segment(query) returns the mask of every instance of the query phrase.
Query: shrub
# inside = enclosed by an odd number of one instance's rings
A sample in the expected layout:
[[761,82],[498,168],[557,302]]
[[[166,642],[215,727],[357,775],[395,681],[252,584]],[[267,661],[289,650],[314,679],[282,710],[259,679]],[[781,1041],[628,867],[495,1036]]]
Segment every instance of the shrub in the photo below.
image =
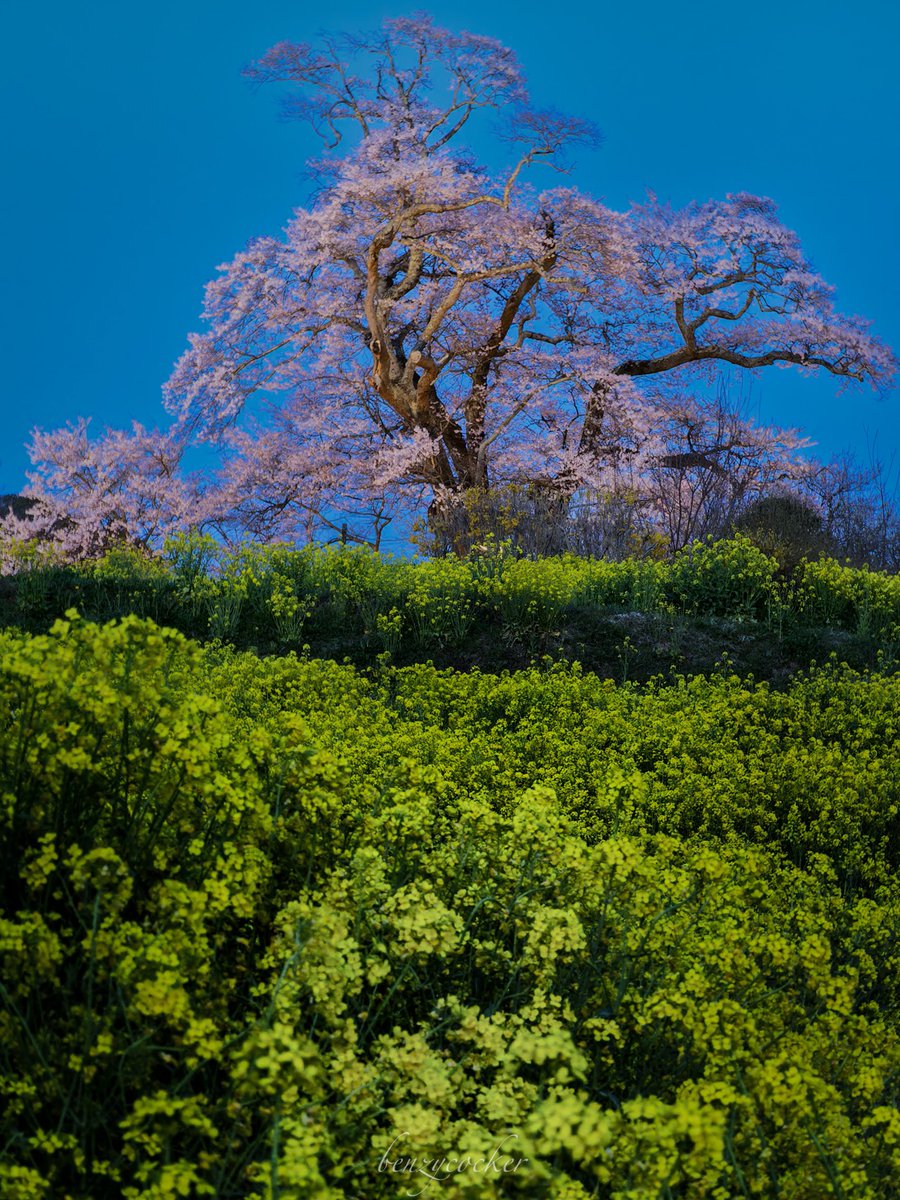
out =
[[749,505],[734,522],[735,532],[744,534],[770,557],[776,559],[782,572],[791,575],[804,558],[816,558],[829,548],[821,515],[813,503],[803,497],[786,493],[761,497]]

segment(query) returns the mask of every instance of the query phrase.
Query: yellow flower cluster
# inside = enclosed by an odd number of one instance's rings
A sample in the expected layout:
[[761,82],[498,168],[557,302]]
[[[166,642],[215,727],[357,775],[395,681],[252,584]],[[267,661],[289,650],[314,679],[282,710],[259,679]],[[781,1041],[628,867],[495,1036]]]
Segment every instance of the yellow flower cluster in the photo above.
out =
[[393,559],[359,547],[289,549],[285,546],[245,546],[229,553],[208,537],[194,534],[172,539],[161,557],[120,549],[97,561],[64,568],[33,548],[19,561],[15,582],[17,617],[37,628],[72,604],[101,618],[137,613],[204,639],[218,639],[277,652],[314,643],[325,648],[339,645],[359,655],[385,650],[415,656],[431,650],[457,650],[485,626],[504,641],[538,651],[569,622],[614,611],[752,622],[779,635],[787,629],[832,626],[884,646],[895,659],[900,645],[900,580],[896,575],[845,566],[831,559],[801,560],[786,578],[777,561],[742,533],[728,540],[695,542],[670,559],[636,558],[616,562],[563,555],[534,561],[517,557],[507,542],[479,545],[465,558]]
[[282,1200],[383,1200],[416,1193],[468,1200],[525,1195],[543,1200],[730,1200],[731,1196],[890,1200],[900,1172],[897,828],[900,678],[823,669],[778,692],[727,675],[626,689],[563,667],[502,676],[381,667],[369,677],[334,663],[199,650],[180,636],[134,618],[98,628],[71,614],[46,637],[0,634],[0,853],[11,866],[0,903],[0,1195],[22,1200],[259,1196]]

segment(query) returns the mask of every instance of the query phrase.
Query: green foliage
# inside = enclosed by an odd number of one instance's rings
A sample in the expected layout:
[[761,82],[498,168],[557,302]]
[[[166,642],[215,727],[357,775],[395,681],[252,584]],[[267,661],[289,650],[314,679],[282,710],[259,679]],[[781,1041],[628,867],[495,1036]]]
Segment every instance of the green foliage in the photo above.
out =
[[564,664],[496,676],[476,671],[464,674],[423,664],[396,669],[382,667],[370,680],[349,666],[288,658],[263,660],[221,649],[205,658],[205,690],[228,700],[229,707],[252,729],[285,706],[315,729],[318,742],[336,755],[352,744],[355,769],[361,779],[388,778],[399,757],[437,770],[454,800],[469,796],[507,812],[524,786],[553,787],[588,842],[622,830],[755,843],[780,850],[793,864],[805,868],[820,853],[833,863],[842,886],[871,894],[900,867],[900,676],[866,675],[832,664],[777,690],[728,675],[675,680],[674,684],[623,688]]
[[763,619],[783,602],[775,578],[777,563],[743,534],[738,534],[732,540],[697,542],[679,552],[674,561],[669,576],[669,586],[673,595],[688,611],[735,617],[739,619]]
[[[475,659],[490,668],[510,660],[501,653],[517,647],[520,662],[552,650],[563,657],[577,656],[577,643],[609,615],[638,613],[665,622],[723,620],[757,631],[761,640],[776,641],[797,632],[831,629],[857,639],[865,652],[860,660],[874,664],[876,650],[894,645],[900,631],[900,578],[888,574],[845,567],[830,559],[801,562],[787,580],[778,563],[743,533],[728,541],[694,543],[670,561],[584,559],[569,555],[537,560],[518,557],[508,543],[485,542],[464,559],[453,557],[422,561],[391,559],[360,548],[251,547],[227,554],[209,538],[183,537],[168,543],[164,557],[154,559],[133,550],[119,550],[93,563],[67,568],[41,562],[20,564],[22,569],[6,583],[5,622],[40,632],[72,605],[90,619],[101,621],[134,613],[176,628],[202,641],[219,640],[270,654],[308,647],[317,654],[372,664],[384,649],[403,662],[434,654],[450,661],[482,634],[485,640]],[[667,669],[671,662],[663,655],[653,669]],[[609,656],[613,661],[625,651],[619,646]]]
[[[625,689],[565,665],[500,677],[382,664],[369,676],[336,663],[204,649],[136,617],[97,628],[70,614],[48,636],[0,635],[0,853],[6,866],[0,909],[0,1124],[3,1196],[144,1200],[191,1196],[388,1200],[429,1183],[385,1161],[447,1159],[446,1179],[424,1193],[469,1200],[515,1195],[560,1200],[724,1200],[736,1196],[889,1200],[900,1170],[898,995],[900,676],[861,675],[839,666],[813,672],[782,693],[726,675]],[[240,566],[241,611],[260,603],[260,578],[277,569],[283,596],[312,594],[297,558]],[[457,1169],[466,1155],[487,1159],[495,1149],[508,1171]],[[349,596],[357,561],[343,556],[327,560]],[[488,580],[529,570],[513,563],[481,569]],[[392,569],[364,557],[359,572]]]

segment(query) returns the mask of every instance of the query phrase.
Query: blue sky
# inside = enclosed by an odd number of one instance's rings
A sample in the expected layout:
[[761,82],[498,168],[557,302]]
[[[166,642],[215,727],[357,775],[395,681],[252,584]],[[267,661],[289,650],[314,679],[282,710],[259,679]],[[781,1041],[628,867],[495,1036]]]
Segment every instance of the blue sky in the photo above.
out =
[[[347,2],[329,16],[323,7],[282,0],[159,0],[152,4],[85,0],[81,4],[11,0],[1,21],[7,53],[0,85],[5,176],[1,198],[4,231],[0,492],[23,487],[28,431],[90,415],[94,426],[165,423],[159,391],[198,320],[204,282],[252,236],[278,232],[308,195],[302,167],[319,148],[303,126],[279,122],[274,90],[253,91],[240,69],[278,40],[310,40],[319,29],[365,30],[412,8]],[[872,318],[876,332],[900,352],[900,157],[899,8],[883,0],[673,4],[655,0],[636,5],[433,2],[428,7],[439,23],[497,36],[518,52],[536,103],[594,119],[605,133],[603,148],[580,159],[572,182],[618,209],[652,191],[676,204],[744,190],[772,196],[823,276],[836,286],[839,308]],[[886,459],[900,442],[900,396],[840,390],[835,379],[769,370],[752,381],[753,408],[764,421],[803,426],[825,456],[851,446],[865,459],[872,442]]]

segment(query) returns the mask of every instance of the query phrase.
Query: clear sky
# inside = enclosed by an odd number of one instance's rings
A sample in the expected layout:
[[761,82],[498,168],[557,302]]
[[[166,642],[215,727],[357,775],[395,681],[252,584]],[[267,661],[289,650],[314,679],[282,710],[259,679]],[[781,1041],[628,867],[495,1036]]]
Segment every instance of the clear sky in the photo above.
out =
[[[0,491],[17,491],[24,485],[25,443],[32,427],[53,428],[78,415],[91,416],[93,427],[164,424],[159,389],[198,321],[204,283],[254,235],[277,234],[308,194],[302,166],[319,148],[303,125],[279,122],[274,90],[253,90],[239,72],[278,40],[310,40],[319,29],[365,30],[412,7],[348,2],[335,9],[284,0],[164,0],[130,4],[117,0],[8,0],[1,25],[7,50],[1,78],[3,255]],[[875,332],[900,352],[900,70],[900,8],[889,0],[759,0],[743,3],[645,1],[640,4],[434,0],[426,7],[441,24],[496,36],[518,52],[536,103],[595,119],[605,134],[604,146],[579,160],[572,183],[621,209],[651,190],[676,204],[747,190],[773,197],[822,275],[837,287],[838,307],[873,319]],[[840,392],[836,379],[769,370],[752,381],[753,408],[764,421],[805,428],[824,457],[849,445],[865,459],[872,441],[886,459],[900,442],[900,394],[880,402],[871,391]]]

